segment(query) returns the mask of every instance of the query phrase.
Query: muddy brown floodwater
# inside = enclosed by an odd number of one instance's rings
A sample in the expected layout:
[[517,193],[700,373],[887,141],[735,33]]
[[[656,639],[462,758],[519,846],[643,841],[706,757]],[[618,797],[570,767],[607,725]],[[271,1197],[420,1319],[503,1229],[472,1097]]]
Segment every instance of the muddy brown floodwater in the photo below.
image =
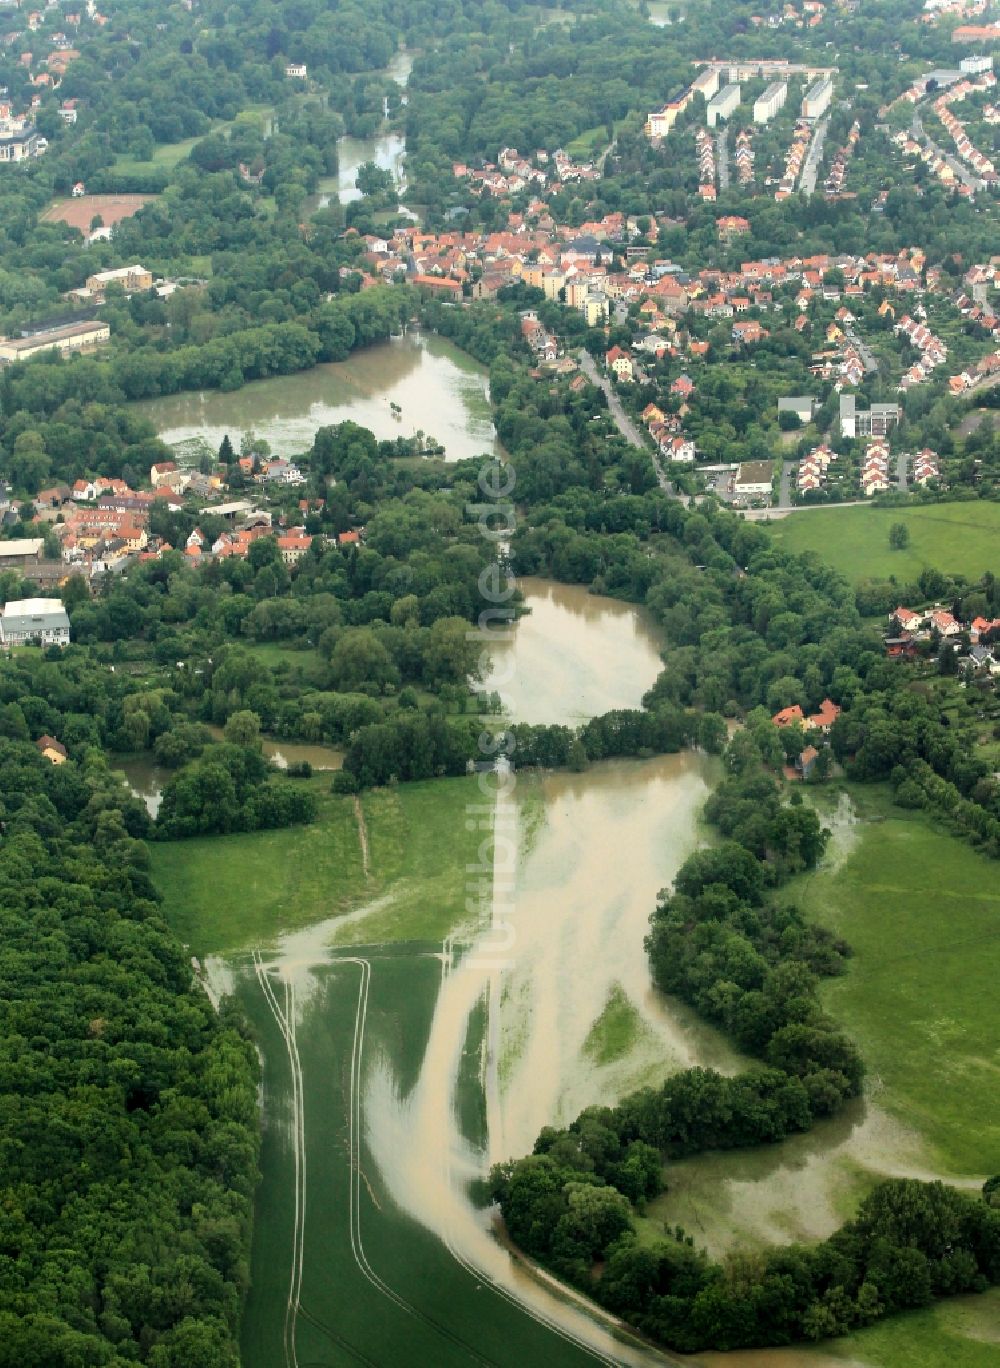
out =
[[[405,336],[357,351],[345,361],[318,365],[297,374],[252,382],[233,394],[216,391],[189,392],[136,403],[133,410],[154,424],[161,439],[169,444],[204,438],[216,449],[227,433],[237,447],[241,435],[251,430],[269,443],[275,456],[296,456],[309,450],[318,427],[350,420],[370,429],[381,440],[422,435],[444,445],[446,460],[500,453],[489,409],[488,377],[485,368],[441,337],[410,332]],[[398,404],[398,418],[389,405]]]
[[520,722],[575,724],[614,708],[640,707],[643,694],[650,688],[662,668],[660,640],[650,616],[633,605],[591,594],[583,587],[523,576],[517,581],[530,611],[518,621],[510,640],[492,645],[493,666],[481,682],[483,692],[499,692],[506,712]]

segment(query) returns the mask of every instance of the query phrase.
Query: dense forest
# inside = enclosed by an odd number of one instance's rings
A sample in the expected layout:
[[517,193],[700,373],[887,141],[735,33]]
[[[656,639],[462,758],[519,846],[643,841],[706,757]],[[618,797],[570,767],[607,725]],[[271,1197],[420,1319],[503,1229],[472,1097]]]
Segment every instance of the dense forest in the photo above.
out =
[[[7,725],[0,746],[2,789],[0,868],[4,1000],[0,1021],[0,1149],[3,1155],[0,1210],[0,1361],[23,1368],[147,1363],[169,1368],[236,1366],[238,1321],[249,1275],[247,1254],[258,1149],[255,1051],[227,1009],[218,1015],[200,986],[193,985],[190,962],[160,918],[144,843],[147,814],[111,773],[100,749],[81,738],[74,760],[54,768],[29,741],[11,738],[11,714],[32,714],[32,703],[11,671],[0,679]],[[101,708],[101,688],[93,676],[50,663],[42,673],[69,713],[88,723]]]

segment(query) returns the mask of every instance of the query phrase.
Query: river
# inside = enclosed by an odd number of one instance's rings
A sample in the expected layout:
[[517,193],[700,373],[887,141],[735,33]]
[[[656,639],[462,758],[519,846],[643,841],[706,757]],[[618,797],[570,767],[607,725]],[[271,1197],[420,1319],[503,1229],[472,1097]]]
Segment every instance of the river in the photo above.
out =
[[[336,176],[322,177],[315,193],[306,198],[304,209],[307,216],[335,201],[344,206],[362,197],[355,183],[358,169],[363,164],[372,162],[391,173],[398,189],[402,191],[405,187],[403,170],[406,146],[405,136],[384,125],[378,132],[367,138],[344,136],[337,140],[338,171]],[[401,87],[407,86],[415,54],[402,48],[381,74],[390,76]],[[416,215],[401,204],[399,212],[405,217],[415,219]]]
[[[411,331],[405,336],[356,351],[344,362],[326,363],[292,375],[252,382],[236,392],[207,391],[189,392],[136,403],[132,410],[150,420],[165,443],[179,443],[202,437],[217,449],[226,433],[238,448],[240,435],[252,429],[278,456],[295,456],[308,450],[319,427],[350,420],[370,429],[381,441],[421,433],[442,443],[449,461],[500,451],[490,413],[487,370],[444,338]],[[394,418],[391,403],[399,405],[400,416]]]
[[[473,1358],[499,1365],[663,1364],[668,1358],[625,1336],[570,1294],[524,1268],[495,1236],[490,1212],[472,1197],[493,1162],[528,1151],[539,1129],[695,1062],[732,1070],[741,1064],[722,1038],[678,1004],[667,1004],[653,989],[641,940],[657,893],[699,840],[698,814],[716,774],[717,762],[690,751],[640,762],[612,761],[580,774],[515,774],[513,794],[496,807],[486,798],[466,809],[488,832],[487,898],[442,943],[368,942],[393,893],[245,956],[209,961],[212,983],[238,993],[258,1029],[265,1060],[264,1184],[260,1195],[244,1344],[246,1368],[271,1368],[294,1345],[300,1362],[347,1363],[353,1350],[381,1363],[446,1366]],[[529,610],[497,657],[486,685],[504,677],[512,716],[572,723],[617,706],[636,706],[661,667],[659,640],[651,624],[633,607],[539,579],[522,583]]]

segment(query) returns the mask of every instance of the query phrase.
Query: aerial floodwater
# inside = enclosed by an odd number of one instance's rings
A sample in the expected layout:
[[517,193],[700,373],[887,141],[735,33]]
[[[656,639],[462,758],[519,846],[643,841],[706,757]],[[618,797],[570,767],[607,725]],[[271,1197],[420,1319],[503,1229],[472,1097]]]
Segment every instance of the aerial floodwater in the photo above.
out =
[[[363,138],[344,136],[337,140],[338,168],[337,175],[321,178],[316,193],[308,197],[305,203],[306,213],[311,214],[335,201],[344,205],[361,198],[361,193],[356,186],[356,177],[360,165],[373,162],[381,169],[391,172],[397,187],[401,191],[405,188],[404,161],[406,146],[405,136],[386,125],[371,136]],[[406,87],[413,64],[413,54],[403,49],[398,52],[385,70],[401,87]],[[401,212],[407,217],[415,217],[402,205]]]
[[493,649],[493,666],[482,682],[483,692],[499,692],[506,710],[519,721],[531,723],[579,723],[612,707],[637,707],[661,670],[658,637],[650,621],[631,605],[588,593],[583,587],[527,578],[518,580],[531,611],[519,621],[511,641],[498,643]]
[[485,368],[443,338],[411,332],[405,336],[355,352],[346,361],[322,364],[296,374],[253,382],[236,392],[207,391],[189,392],[138,403],[133,408],[154,423],[161,438],[170,445],[202,437],[217,448],[227,433],[238,448],[240,435],[252,429],[257,436],[267,440],[274,455],[293,456],[309,450],[318,427],[351,420],[370,429],[381,440],[422,435],[444,446],[445,458],[453,461],[499,451],[490,414],[488,380]]
[[[515,772],[512,794],[502,814],[470,779],[436,781],[469,797],[457,824],[505,833],[484,869],[485,898],[457,918],[444,939],[430,940],[403,924],[385,933],[393,891],[326,921],[208,961],[212,991],[236,993],[254,1023],[264,1062],[262,1183],[256,1209],[251,1290],[244,1323],[243,1356],[247,1368],[364,1363],[419,1368],[475,1363],[523,1368],[672,1362],[511,1254],[481,1193],[490,1165],[529,1150],[539,1129],[697,1062],[732,1071],[740,1065],[722,1038],[682,1007],[666,1003],[652,988],[642,938],[655,897],[699,840],[698,817],[718,763],[690,751],[677,755],[596,765],[584,774]],[[630,606],[538,579],[523,583],[528,614],[490,672],[512,715],[573,723],[618,706],[636,706],[660,669],[660,644],[652,625]],[[439,865],[468,890],[467,841],[456,832],[453,842],[440,841]]]

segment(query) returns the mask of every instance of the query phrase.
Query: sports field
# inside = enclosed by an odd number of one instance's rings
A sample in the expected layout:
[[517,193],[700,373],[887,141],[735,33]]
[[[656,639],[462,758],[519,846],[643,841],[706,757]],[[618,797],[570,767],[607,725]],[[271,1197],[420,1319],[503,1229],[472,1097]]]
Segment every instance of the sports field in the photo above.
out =
[[[765,526],[779,546],[793,552],[814,551],[854,583],[871,578],[895,578],[901,582],[913,582],[927,566],[976,580],[986,571],[1000,572],[1000,504],[981,501],[884,509],[868,507],[831,508],[799,512]],[[893,523],[904,523],[909,531],[909,546],[901,551],[889,548],[889,532]]]
[[104,225],[109,227],[133,215],[147,203],[157,197],[149,194],[96,194],[54,200],[41,215],[42,222],[63,222],[85,233],[89,231],[94,217],[100,215]]

